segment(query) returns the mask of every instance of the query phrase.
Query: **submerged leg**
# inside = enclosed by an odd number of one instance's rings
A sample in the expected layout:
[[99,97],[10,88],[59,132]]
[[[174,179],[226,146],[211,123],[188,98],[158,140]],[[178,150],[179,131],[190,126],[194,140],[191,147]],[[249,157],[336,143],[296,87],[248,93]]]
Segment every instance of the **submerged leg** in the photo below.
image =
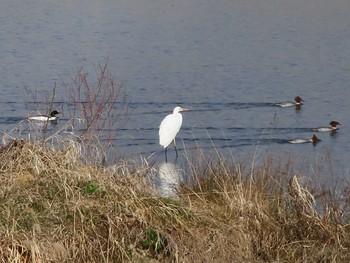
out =
[[178,152],[177,151],[175,137],[173,141],[175,151],[176,153],[176,158],[178,158]]

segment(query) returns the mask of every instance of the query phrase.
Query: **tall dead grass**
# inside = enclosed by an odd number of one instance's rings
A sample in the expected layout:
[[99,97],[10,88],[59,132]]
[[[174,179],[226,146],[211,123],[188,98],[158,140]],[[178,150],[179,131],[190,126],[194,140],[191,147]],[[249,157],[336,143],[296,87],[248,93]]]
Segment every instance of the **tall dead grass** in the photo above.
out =
[[[342,196],[342,202],[335,201],[331,202],[327,193],[320,193],[314,188],[309,188],[302,184],[303,179],[301,175],[295,174],[289,160],[285,162],[269,157],[260,166],[254,167],[254,173],[248,172],[243,176],[242,172],[243,168],[231,161],[225,161],[222,157],[214,163],[208,162],[203,167],[203,161],[199,168],[195,167],[197,177],[193,187],[185,193],[192,194],[192,198],[188,200],[191,207],[198,207],[211,213],[219,220],[226,224],[226,229],[241,226],[239,229],[245,233],[241,236],[246,242],[240,242],[237,248],[231,248],[231,253],[246,252],[241,259],[248,260],[255,260],[263,262],[346,262],[350,261],[349,245],[349,210],[348,212],[349,199],[344,200],[347,189]],[[225,253],[225,249],[220,252]]]
[[148,177],[151,167],[145,163],[137,167],[131,167],[126,164],[118,164],[108,167],[97,167],[81,161],[81,149],[75,141],[63,140],[59,149],[49,144],[36,144],[21,140],[14,140],[0,149],[0,248],[1,262],[349,262],[349,220],[347,211],[343,211],[335,203],[325,202],[315,197],[316,193],[302,185],[299,175],[295,174],[287,164],[275,165],[278,160],[270,159],[246,173],[239,164],[222,158],[201,161],[200,165],[191,165],[192,182],[181,187],[176,200],[159,196],[149,185]]

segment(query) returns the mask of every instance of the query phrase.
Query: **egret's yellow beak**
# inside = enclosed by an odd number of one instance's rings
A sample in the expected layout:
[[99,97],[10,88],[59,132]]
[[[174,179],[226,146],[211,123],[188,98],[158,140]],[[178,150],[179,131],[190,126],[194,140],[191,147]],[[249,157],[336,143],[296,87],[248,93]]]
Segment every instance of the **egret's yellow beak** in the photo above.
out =
[[186,108],[181,107],[181,111],[188,111],[190,109]]

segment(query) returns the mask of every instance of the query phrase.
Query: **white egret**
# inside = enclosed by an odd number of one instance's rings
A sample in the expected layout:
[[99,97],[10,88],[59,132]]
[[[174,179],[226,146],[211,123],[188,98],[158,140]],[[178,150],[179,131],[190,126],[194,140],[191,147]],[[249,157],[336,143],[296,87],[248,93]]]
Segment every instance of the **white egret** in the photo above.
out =
[[173,113],[166,116],[162,121],[159,128],[159,141],[160,145],[164,147],[165,151],[165,158],[167,162],[167,148],[170,143],[173,142],[176,153],[176,157],[178,157],[178,153],[177,151],[175,138],[181,127],[183,119],[182,116],[181,111],[184,111],[189,110],[178,106],[174,108]]

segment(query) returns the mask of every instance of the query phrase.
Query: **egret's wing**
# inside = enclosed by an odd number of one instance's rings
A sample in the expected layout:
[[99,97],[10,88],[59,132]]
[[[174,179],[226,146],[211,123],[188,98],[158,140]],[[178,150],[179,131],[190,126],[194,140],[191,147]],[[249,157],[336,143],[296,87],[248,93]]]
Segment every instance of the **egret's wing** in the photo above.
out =
[[175,137],[179,131],[182,124],[182,115],[180,114],[170,114],[164,118],[160,125],[159,134],[159,143],[165,148],[170,144]]

